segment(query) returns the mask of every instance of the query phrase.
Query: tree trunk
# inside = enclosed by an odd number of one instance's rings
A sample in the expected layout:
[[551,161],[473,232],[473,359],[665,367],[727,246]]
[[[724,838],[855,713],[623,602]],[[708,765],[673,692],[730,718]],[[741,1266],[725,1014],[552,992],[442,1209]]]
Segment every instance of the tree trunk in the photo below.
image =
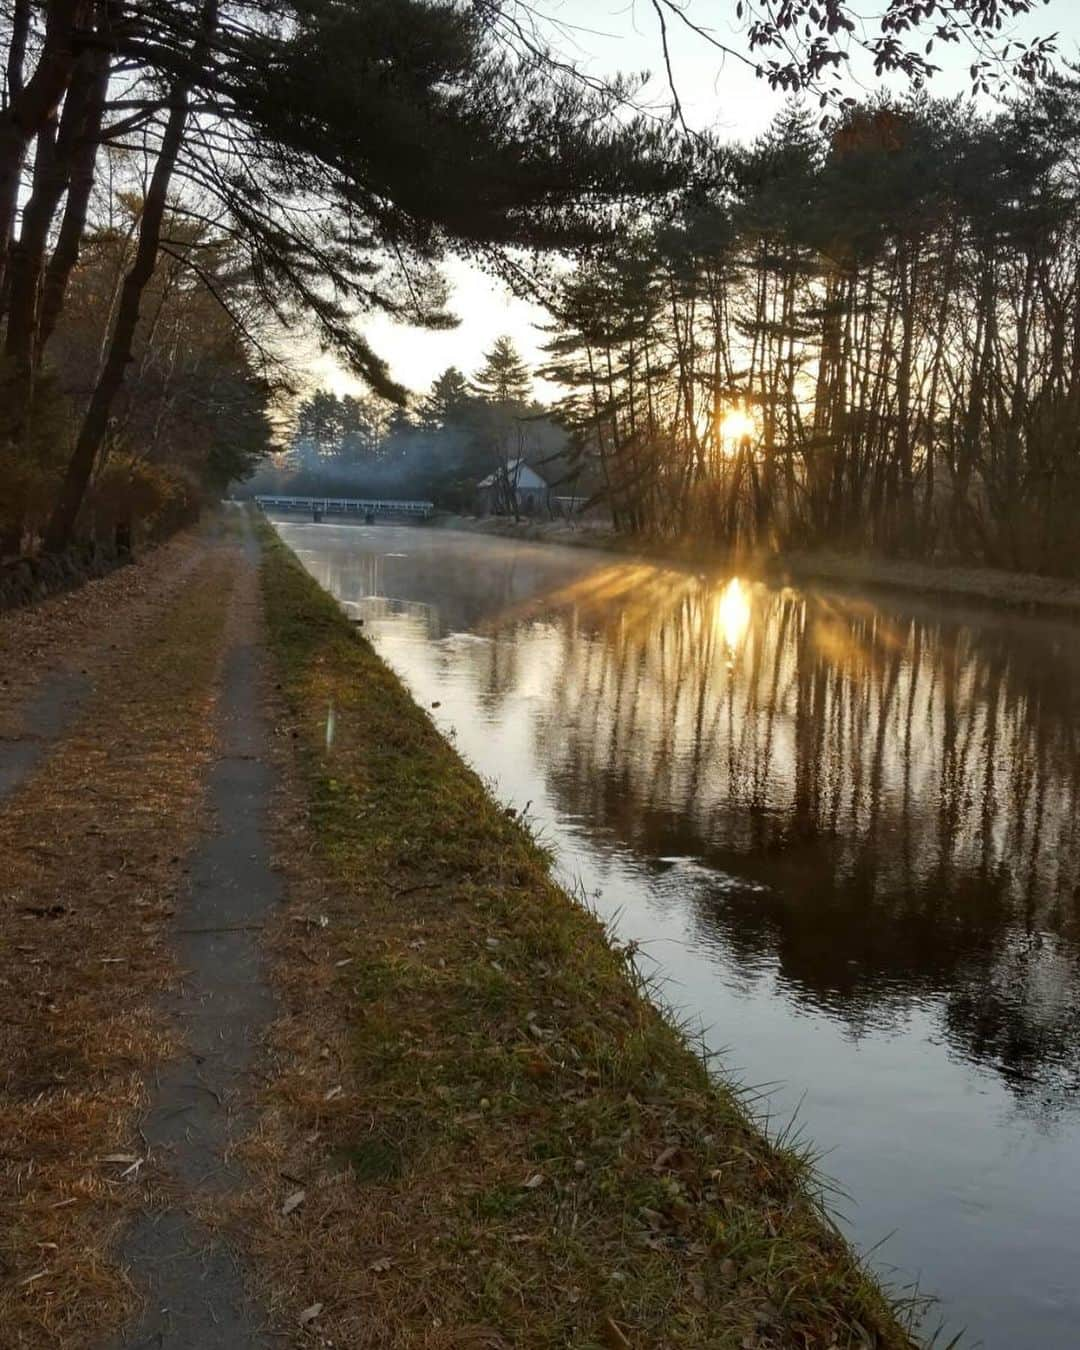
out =
[[25,531],[26,507],[26,494],[24,484],[17,479],[6,484],[5,499],[0,517],[0,559],[20,555]]
[[[69,543],[81,505],[107,431],[110,411],[132,357],[133,343],[139,319],[143,291],[154,274],[172,174],[179,155],[189,115],[191,83],[186,81],[173,87],[170,106],[158,156],[143,207],[135,259],[123,285],[108,352],[83,421],[45,537],[46,549],[59,551]],[[202,32],[190,63],[194,70],[200,67],[217,21],[217,0],[207,0],[203,10]]]
[[34,380],[31,356],[38,271],[33,264],[43,256],[49,225],[60,196],[56,189],[57,129],[54,118],[38,134],[32,193],[24,208],[22,227],[17,244],[12,248],[7,272],[9,312],[4,351],[6,362],[3,405],[0,409],[0,444],[10,458],[12,481],[4,506],[0,552],[15,553],[21,551],[27,504],[23,473],[26,463]]
[[[14,108],[22,96],[25,85],[24,76],[24,65],[31,18],[30,0],[16,0],[12,14],[12,23],[6,70],[5,110]],[[18,182],[22,164],[17,145],[19,134],[18,128],[10,124],[5,116],[0,122],[0,141],[6,142],[10,136],[13,143],[10,149],[6,146],[0,153],[0,162],[6,162],[8,156],[18,157],[18,165],[14,179],[14,192],[8,189],[5,183],[0,199],[0,311],[3,307],[3,287],[7,247],[13,230],[17,202]]]
[[33,346],[37,296],[50,225],[63,193],[66,180],[62,156],[58,149],[58,132],[55,118],[50,120],[37,137],[32,189],[23,210],[20,235],[10,248],[8,266],[7,327],[5,337],[5,354],[17,368],[29,368]]
[[[23,209],[19,239],[10,249],[7,279],[7,325],[4,351],[9,363],[5,405],[0,414],[0,436],[16,461],[27,462],[30,456],[36,373],[40,348],[38,326],[42,275],[50,229],[60,202],[69,183],[75,155],[83,150],[78,138],[86,129],[92,99],[97,91],[104,102],[109,59],[105,52],[83,53],[71,83],[58,128],[54,117],[38,133],[31,193]],[[25,530],[27,495],[25,484],[11,493],[3,524],[5,552],[19,552]],[[100,127],[100,112],[94,130]]]
[[34,362],[39,365],[45,347],[54,330],[63,305],[68,282],[79,256],[94,179],[96,160],[109,79],[110,62],[107,50],[102,50],[87,58],[90,63],[85,100],[79,132],[70,150],[66,203],[56,244],[45,271],[39,307]]
[[[70,82],[76,61],[75,38],[77,26],[85,20],[89,7],[86,0],[54,0],[49,4],[42,52],[33,76],[23,85],[20,72],[15,82],[17,89],[9,104],[0,114],[0,283],[5,270],[28,146],[56,113]],[[19,6],[15,13],[16,41],[19,37],[18,24],[28,22],[28,11]],[[9,57],[9,91],[12,83]],[[25,43],[26,30],[24,26],[21,37]]]

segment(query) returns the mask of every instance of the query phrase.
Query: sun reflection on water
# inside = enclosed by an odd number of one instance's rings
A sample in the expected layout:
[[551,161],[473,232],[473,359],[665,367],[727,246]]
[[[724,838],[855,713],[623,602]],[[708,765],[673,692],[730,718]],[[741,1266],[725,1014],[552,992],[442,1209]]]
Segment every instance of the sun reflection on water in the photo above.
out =
[[751,617],[751,609],[747,589],[739,578],[735,577],[728,582],[721,595],[717,606],[716,617],[720,631],[729,653],[733,656],[739,648],[749,626]]

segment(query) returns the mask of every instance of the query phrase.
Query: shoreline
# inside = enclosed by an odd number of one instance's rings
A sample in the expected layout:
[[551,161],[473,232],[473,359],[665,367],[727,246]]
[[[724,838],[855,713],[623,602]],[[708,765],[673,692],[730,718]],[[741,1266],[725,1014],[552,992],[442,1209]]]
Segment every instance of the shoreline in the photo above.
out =
[[[908,1323],[923,1305],[893,1300],[835,1227],[807,1152],[767,1138],[742,1099],[651,1002],[628,953],[613,945],[599,922],[552,880],[550,860],[521,823],[495,800],[332,597],[319,586],[268,523],[260,523],[267,634],[296,765],[294,854],[304,856],[304,886],[320,897],[320,928],[304,929],[302,907],[283,929],[289,1043],[330,1048],[325,1084],[282,1058],[260,1170],[280,1173],[302,1139],[319,1138],[305,1163],[304,1185],[327,1201],[293,1215],[287,1230],[251,1212],[264,1279],[299,1281],[335,1343],[354,1343],[359,1305],[395,1328],[395,1345],[429,1345],[414,1310],[417,1283],[430,1290],[424,1316],[444,1329],[445,1344],[586,1345],[806,1345],[911,1350],[920,1343]],[[339,1197],[342,1158],[363,1186]],[[289,958],[304,931],[304,966]],[[469,1339],[478,1326],[491,1340]]]
[[1063,618],[1080,618],[1080,582],[982,567],[931,564],[825,552],[797,551],[780,554],[761,553],[731,560],[708,548],[669,541],[652,543],[617,534],[609,527],[584,525],[573,528],[563,521],[530,522],[493,517],[451,517],[433,518],[429,527],[639,557],[661,565],[730,570],[734,567],[753,579],[791,586],[820,580],[852,588],[881,590],[966,601]]

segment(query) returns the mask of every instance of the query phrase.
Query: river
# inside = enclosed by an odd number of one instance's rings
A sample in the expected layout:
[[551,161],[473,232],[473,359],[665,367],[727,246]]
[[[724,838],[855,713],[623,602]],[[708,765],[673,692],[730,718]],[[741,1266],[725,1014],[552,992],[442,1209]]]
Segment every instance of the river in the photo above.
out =
[[424,528],[278,522],[282,534],[316,578],[359,618],[379,651],[502,800],[521,809],[557,853],[560,874],[643,950],[668,1003],[703,1031],[727,1073],[760,1092],[774,1129],[795,1120],[846,1197],[836,1203],[843,1227],[891,1279],[941,1297],[935,1317],[991,1350],[1076,1350],[1080,1327],[1080,627],[956,604],[811,587],[792,589],[597,553]]

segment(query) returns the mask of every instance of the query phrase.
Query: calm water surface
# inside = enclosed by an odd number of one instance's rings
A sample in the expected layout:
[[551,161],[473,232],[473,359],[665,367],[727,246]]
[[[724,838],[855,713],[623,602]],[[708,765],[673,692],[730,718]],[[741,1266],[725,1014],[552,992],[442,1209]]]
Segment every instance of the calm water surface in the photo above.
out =
[[768,1085],[770,1112],[781,1123],[797,1111],[806,1136],[828,1152],[824,1165],[850,1198],[840,1208],[854,1239],[884,1268],[941,1296],[948,1326],[995,1350],[1074,1350],[1080,1338],[1080,628],[941,603],[785,589],[577,551],[425,529],[282,523],[281,532],[316,577],[366,623],[365,631],[438,722],[503,800],[527,810],[558,854],[565,877],[581,882],[626,938],[637,939],[666,982],[666,997],[705,1028],[708,1042],[747,1084]]

